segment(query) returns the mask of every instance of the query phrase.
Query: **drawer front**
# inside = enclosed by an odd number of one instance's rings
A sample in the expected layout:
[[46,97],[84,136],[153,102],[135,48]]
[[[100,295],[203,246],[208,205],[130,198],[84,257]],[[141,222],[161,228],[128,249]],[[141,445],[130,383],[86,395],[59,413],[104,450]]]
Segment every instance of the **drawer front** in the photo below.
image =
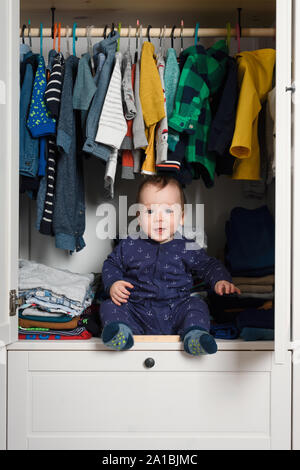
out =
[[[287,446],[290,422],[290,366],[274,366],[272,352],[244,351],[222,351],[213,356],[191,357],[181,351],[122,351],[9,351],[9,386],[8,431],[9,448],[45,448],[146,449],[270,448]],[[281,421],[280,438],[276,436],[276,424]],[[145,359],[152,359],[150,369],[145,366]],[[275,407],[280,404],[280,417]]]

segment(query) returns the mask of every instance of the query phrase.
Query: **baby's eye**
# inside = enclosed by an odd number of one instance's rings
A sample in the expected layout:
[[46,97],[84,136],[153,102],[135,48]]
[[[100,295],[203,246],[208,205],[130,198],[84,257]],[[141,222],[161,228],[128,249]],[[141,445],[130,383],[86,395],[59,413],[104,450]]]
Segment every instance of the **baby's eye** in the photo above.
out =
[[147,209],[146,213],[147,211],[147,214],[153,214],[153,213],[152,209]]
[[165,210],[167,211],[165,212],[169,213],[173,213],[173,210],[169,208]]

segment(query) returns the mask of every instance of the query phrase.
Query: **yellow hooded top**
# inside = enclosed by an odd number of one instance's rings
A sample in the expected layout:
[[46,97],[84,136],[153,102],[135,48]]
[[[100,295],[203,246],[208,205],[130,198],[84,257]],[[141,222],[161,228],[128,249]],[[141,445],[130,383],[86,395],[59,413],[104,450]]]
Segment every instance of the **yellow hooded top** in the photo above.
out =
[[145,125],[145,132],[149,146],[146,149],[146,156],[141,169],[141,173],[152,174],[156,174],[155,159],[155,148],[154,144],[155,130],[156,125],[161,119],[165,117],[164,100],[164,96],[160,78],[157,68],[154,52],[155,50],[154,45],[150,42],[144,42],[142,47],[140,67],[140,99]]
[[260,180],[260,151],[258,139],[258,116],[261,108],[261,104],[267,97],[268,92],[271,90],[276,51],[273,49],[261,49],[259,50],[242,52],[237,55],[239,95],[236,117],[234,134],[230,149],[230,153],[237,158],[234,164],[232,179],[256,180]]

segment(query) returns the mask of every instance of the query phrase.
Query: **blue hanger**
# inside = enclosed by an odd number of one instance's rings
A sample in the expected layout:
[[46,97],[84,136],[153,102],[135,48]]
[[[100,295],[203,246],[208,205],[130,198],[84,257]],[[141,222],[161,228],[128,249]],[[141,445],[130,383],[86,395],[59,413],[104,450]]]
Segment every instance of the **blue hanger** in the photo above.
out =
[[40,54],[42,57],[43,53],[43,23],[40,23]]
[[195,46],[196,46],[198,41],[198,37],[199,23],[197,23],[195,29]]
[[77,23],[74,23],[73,26],[73,55],[76,56],[76,54],[75,41],[77,40],[76,35],[76,31]]

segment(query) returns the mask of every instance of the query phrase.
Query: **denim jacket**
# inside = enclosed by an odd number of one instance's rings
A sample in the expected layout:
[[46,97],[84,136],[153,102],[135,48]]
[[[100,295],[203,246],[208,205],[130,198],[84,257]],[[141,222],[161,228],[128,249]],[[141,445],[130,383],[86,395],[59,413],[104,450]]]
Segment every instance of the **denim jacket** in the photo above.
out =
[[87,138],[83,147],[83,151],[94,155],[100,158],[106,162],[109,158],[111,153],[111,147],[101,143],[95,142],[95,138],[98,130],[98,124],[111,76],[114,63],[115,54],[117,47],[117,42],[120,36],[116,31],[113,36],[109,35],[105,40],[101,41],[100,46],[100,51],[106,55],[106,59],[100,73],[98,86],[92,102],[86,123],[86,132]]
[[29,108],[30,105],[32,92],[36,69],[38,64],[38,55],[30,52],[24,56],[25,73],[21,89],[20,100],[20,132],[19,155],[20,162],[19,170],[20,174],[25,176],[34,177],[37,175],[39,160],[39,139],[31,137],[31,134],[26,125]]

